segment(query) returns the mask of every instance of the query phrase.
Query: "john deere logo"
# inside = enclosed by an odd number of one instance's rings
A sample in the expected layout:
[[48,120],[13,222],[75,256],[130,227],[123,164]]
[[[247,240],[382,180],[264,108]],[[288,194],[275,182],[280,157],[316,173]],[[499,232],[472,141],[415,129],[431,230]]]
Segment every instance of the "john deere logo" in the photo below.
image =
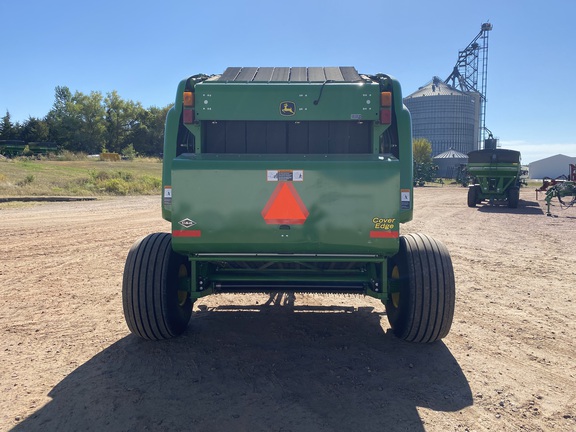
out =
[[280,114],[284,116],[291,116],[295,115],[295,103],[293,102],[285,101],[280,104]]

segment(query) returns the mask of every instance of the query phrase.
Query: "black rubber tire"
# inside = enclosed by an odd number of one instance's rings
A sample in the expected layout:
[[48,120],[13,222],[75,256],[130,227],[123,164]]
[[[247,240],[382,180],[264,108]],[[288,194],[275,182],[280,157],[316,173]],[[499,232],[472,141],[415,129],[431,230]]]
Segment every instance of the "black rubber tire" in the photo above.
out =
[[187,293],[178,290],[178,281],[181,274],[185,269],[186,275],[190,275],[190,264],[188,258],[174,252],[171,245],[171,233],[154,233],[136,242],[129,251],[124,270],[122,291],[124,315],[129,329],[133,334],[149,340],[159,340],[168,339],[183,333],[186,329],[191,316],[193,303]]
[[468,207],[475,207],[477,202],[477,190],[475,186],[473,185],[468,188],[468,192],[467,201]]
[[519,199],[520,191],[518,187],[512,187],[507,190],[507,204],[509,208],[517,208],[519,203]]
[[430,343],[441,339],[449,333],[453,319],[455,303],[455,281],[452,263],[449,253],[443,244],[424,234],[410,234],[400,237],[400,245],[399,252],[389,260],[389,278],[393,276],[394,267],[399,274],[400,284],[399,297],[396,302],[390,297],[385,303],[387,315],[393,332],[397,337],[406,341],[420,343]]

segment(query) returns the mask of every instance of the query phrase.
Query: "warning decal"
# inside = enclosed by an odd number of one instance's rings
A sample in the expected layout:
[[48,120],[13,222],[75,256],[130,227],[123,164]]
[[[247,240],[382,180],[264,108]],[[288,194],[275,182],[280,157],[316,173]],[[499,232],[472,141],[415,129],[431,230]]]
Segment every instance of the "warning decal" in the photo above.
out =
[[401,189],[401,209],[410,209],[411,205],[410,193],[410,189]]
[[303,170],[267,170],[267,181],[271,182],[272,181],[295,181],[299,182],[303,181]]
[[267,224],[294,225],[300,225],[304,223],[309,214],[309,212],[300,197],[293,184],[289,182],[280,182],[275,189],[266,205],[262,211],[261,214]]
[[172,187],[170,186],[165,186],[164,190],[163,203],[166,208],[171,208],[172,200]]

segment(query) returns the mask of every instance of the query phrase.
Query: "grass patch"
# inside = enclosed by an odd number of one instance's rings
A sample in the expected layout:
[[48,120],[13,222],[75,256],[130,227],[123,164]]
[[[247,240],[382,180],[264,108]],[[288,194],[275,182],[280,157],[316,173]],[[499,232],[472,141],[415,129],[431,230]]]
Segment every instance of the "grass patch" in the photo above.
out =
[[142,159],[138,158],[129,161],[111,162],[95,161],[84,157],[71,160],[34,160],[25,158],[0,160],[0,196],[95,196],[118,195],[148,195],[161,194],[161,177],[162,165],[158,159]]

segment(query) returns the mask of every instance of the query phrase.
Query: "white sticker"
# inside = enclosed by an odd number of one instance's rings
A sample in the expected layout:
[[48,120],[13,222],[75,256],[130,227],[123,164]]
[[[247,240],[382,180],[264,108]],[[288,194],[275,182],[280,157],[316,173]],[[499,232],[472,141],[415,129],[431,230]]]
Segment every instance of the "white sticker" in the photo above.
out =
[[410,190],[408,189],[402,189],[401,192],[401,209],[403,210],[410,209]]
[[267,181],[275,182],[278,181],[286,181],[303,182],[303,170],[267,170]]
[[172,190],[171,186],[165,186],[164,193],[164,198],[172,198]]

